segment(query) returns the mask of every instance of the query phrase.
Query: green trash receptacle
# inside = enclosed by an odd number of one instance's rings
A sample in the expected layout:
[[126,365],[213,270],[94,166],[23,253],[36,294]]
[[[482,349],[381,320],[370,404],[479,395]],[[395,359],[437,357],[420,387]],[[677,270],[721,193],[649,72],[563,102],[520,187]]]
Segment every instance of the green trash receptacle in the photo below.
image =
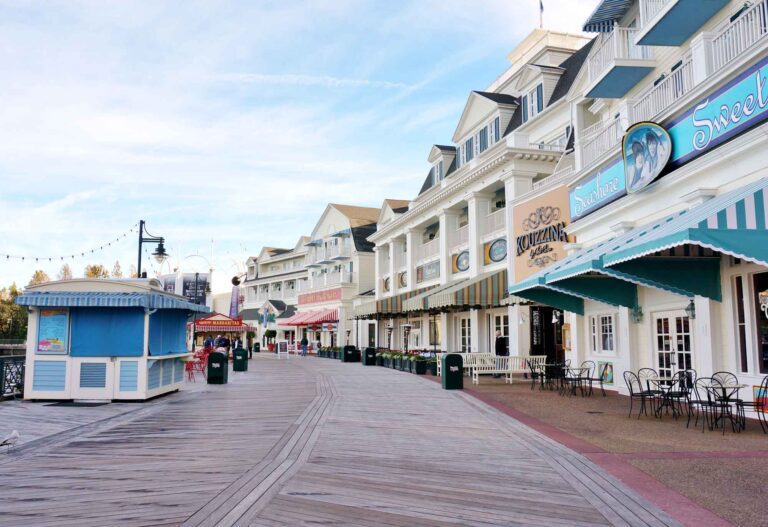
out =
[[463,389],[463,360],[460,354],[447,354],[442,357],[441,370],[441,377],[442,387],[447,390]]
[[369,347],[364,350],[364,353],[362,359],[362,364],[365,366],[376,366],[376,349]]
[[259,342],[255,342],[253,346],[253,352],[255,353],[259,353],[260,351],[260,344]]
[[248,370],[248,359],[246,350],[242,348],[237,348],[233,350],[233,371],[238,372],[244,372]]
[[342,362],[360,362],[361,358],[360,352],[354,345],[348,345],[343,348]]
[[226,384],[228,381],[228,358],[225,353],[217,352],[212,352],[208,357],[207,380],[208,384]]

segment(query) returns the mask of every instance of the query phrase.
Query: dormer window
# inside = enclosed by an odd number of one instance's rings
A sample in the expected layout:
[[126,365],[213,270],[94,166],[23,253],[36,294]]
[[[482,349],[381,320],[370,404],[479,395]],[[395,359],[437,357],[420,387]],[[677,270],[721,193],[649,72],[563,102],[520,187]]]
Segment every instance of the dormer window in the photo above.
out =
[[474,155],[474,138],[470,136],[465,142],[463,150],[465,155],[464,162],[469,162],[473,159]]
[[493,144],[497,143],[500,139],[500,117],[498,116],[493,119],[489,125],[489,134],[490,143]]
[[443,160],[439,160],[434,166],[434,183],[437,184],[444,179],[444,165]]
[[477,136],[478,138],[478,145],[480,153],[484,152],[488,147],[488,127],[483,127],[479,132]]
[[461,159],[462,154],[462,150],[460,145],[457,145],[456,147],[455,166],[457,170],[459,169],[462,164]]

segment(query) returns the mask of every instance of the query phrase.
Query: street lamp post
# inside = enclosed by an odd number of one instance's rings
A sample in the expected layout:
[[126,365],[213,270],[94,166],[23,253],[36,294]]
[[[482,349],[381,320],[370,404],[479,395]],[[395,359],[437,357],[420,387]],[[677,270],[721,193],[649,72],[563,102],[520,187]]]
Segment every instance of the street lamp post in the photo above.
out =
[[[193,317],[193,331],[192,348],[192,352],[196,351],[195,350],[196,342],[196,323],[197,311],[195,311]],[[198,290],[199,272],[195,272],[195,289],[194,287],[195,295],[195,304],[200,304]]]
[[[164,238],[152,236],[146,231],[144,220],[140,220],[139,225],[138,255],[137,274],[137,278],[142,278],[141,264],[142,262],[142,245],[145,243],[157,243],[157,246],[155,250],[152,254],[159,263],[162,263],[168,256],[168,255],[164,247]],[[146,232],[147,236],[143,236]]]

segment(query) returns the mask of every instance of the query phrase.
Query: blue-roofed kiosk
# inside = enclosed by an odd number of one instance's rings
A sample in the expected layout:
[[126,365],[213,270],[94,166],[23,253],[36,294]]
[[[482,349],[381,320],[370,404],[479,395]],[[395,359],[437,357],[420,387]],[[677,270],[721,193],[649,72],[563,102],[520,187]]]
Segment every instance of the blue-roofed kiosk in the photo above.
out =
[[45,400],[144,400],[180,389],[184,381],[184,359],[190,355],[187,349],[187,321],[193,312],[207,312],[209,308],[188,302],[184,297],[164,292],[161,283],[154,279],[107,280],[96,279],[75,279],[30,286],[16,299],[19,305],[27,306],[29,312],[24,399]]

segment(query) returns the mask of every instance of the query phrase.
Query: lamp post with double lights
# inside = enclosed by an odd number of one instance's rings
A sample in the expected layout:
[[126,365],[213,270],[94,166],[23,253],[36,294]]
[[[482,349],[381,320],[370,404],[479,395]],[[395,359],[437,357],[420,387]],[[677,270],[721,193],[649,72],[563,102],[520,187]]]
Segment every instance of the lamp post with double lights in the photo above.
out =
[[169,256],[164,247],[164,237],[154,237],[146,231],[144,220],[140,220],[139,225],[138,255],[137,274],[137,278],[143,278],[141,267],[142,261],[142,246],[146,243],[157,243],[157,246],[155,250],[152,254],[155,258],[157,262],[161,264]]

